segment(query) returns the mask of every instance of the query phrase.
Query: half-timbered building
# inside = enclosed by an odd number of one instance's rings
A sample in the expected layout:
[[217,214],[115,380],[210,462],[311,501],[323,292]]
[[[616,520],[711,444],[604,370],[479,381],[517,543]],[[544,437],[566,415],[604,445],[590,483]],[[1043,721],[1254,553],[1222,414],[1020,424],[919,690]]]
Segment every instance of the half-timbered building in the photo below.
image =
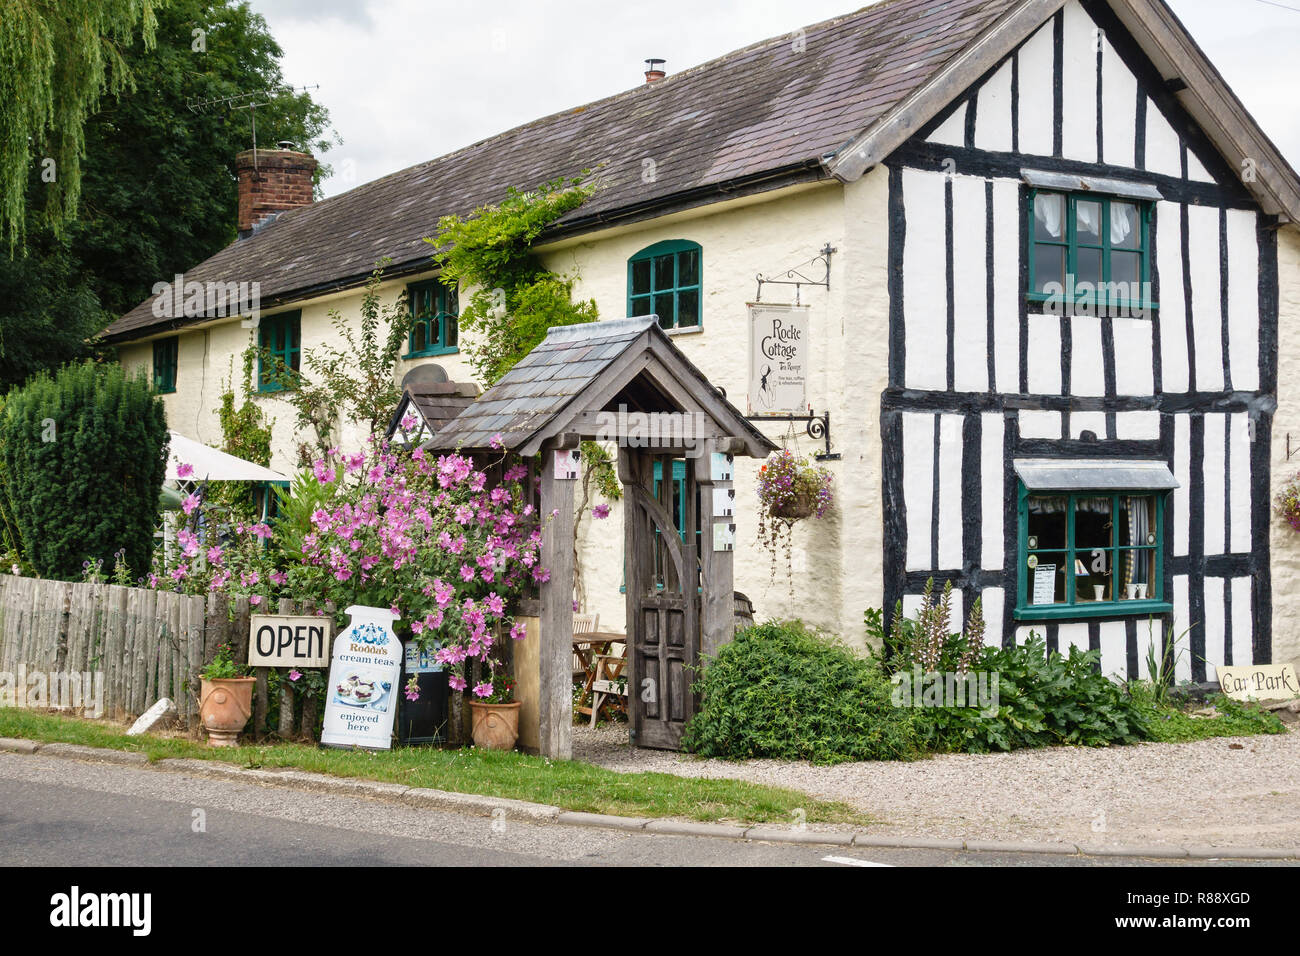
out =
[[[761,616],[800,616],[860,642],[865,607],[915,604],[928,579],[953,582],[960,617],[979,599],[993,640],[1018,641],[1035,629],[1055,648],[1098,648],[1107,674],[1139,674],[1152,641],[1174,634],[1179,677],[1207,679],[1218,665],[1300,658],[1300,549],[1271,511],[1271,488],[1286,475],[1286,432],[1300,426],[1300,394],[1288,391],[1286,369],[1300,366],[1300,181],[1161,0],[889,0],[700,65],[535,122],[316,204],[241,201],[243,238],[186,274],[187,280],[261,283],[259,327],[230,314],[170,314],[147,301],[106,330],[126,364],[154,369],[173,427],[203,441],[219,438],[213,408],[234,357],[255,340],[289,362],[335,333],[330,311],[359,320],[362,284],[377,260],[387,257],[382,295],[406,295],[416,323],[397,372],[414,384],[406,403],[428,438],[476,394],[464,355],[454,292],[440,285],[426,242],[438,220],[556,177],[596,169],[597,194],[540,236],[535,250],[549,268],[576,276],[574,295],[595,300],[603,319],[654,314],[674,345],[740,409],[749,386],[747,305],[757,298],[755,276],[820,257],[826,272],[802,287],[760,286],[764,304],[797,295],[809,309],[806,399],[833,426],[825,439],[755,416],[768,439],[834,455],[835,509],[796,530],[791,582],[773,579],[755,537],[754,463],[736,461],[734,578]],[[608,629],[625,624],[624,537],[596,519],[583,522],[579,544],[586,604]],[[647,478],[679,517],[704,511],[684,500],[686,461]],[[310,158],[274,150],[257,166],[267,181],[310,174]],[[295,437],[276,425],[276,465],[292,468]],[[270,382],[258,398],[281,423],[292,419]]]

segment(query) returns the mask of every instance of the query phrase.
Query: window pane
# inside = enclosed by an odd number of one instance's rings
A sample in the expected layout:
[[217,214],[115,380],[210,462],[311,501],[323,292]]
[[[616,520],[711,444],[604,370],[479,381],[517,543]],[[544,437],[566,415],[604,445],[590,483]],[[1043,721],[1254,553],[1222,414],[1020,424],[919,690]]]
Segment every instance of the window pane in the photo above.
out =
[[1140,289],[1135,291],[1131,288],[1138,285],[1141,280],[1141,252],[1130,252],[1112,251],[1111,259],[1110,282],[1115,283],[1123,283],[1127,288],[1124,292],[1124,297],[1138,301],[1141,297]]
[[699,252],[695,250],[678,253],[678,268],[679,272],[678,281],[681,286],[697,285],[699,281]]
[[682,327],[691,327],[699,324],[699,291],[692,289],[678,293],[677,312],[677,326]]
[[1031,497],[1027,500],[1028,522],[1028,547],[1029,551],[1063,549],[1066,545],[1066,520],[1068,499],[1064,497]]
[[416,322],[413,331],[412,351],[417,353],[423,351],[428,347],[427,334],[427,323],[422,320]]
[[1065,585],[1065,552],[1039,552],[1030,556],[1029,561],[1033,563],[1033,567],[1027,567],[1027,598],[1029,604],[1057,604],[1066,602]]
[[1135,249],[1140,248],[1141,231],[1137,207],[1130,203],[1112,202],[1110,208],[1110,242],[1113,247]]
[[1101,282],[1101,273],[1102,251],[1098,249],[1081,248],[1077,250],[1076,267],[1076,284],[1086,282],[1096,285]]
[[1116,598],[1120,600],[1133,600],[1154,599],[1159,591],[1155,582],[1155,549],[1126,549],[1120,552]]
[[644,259],[633,262],[632,267],[632,295],[647,294],[650,290],[650,283],[651,263],[649,259]]
[[661,327],[670,328],[674,326],[675,322],[674,295],[670,292],[663,294],[655,294],[654,299],[654,312],[658,315]]
[[1075,601],[1104,600],[1109,593],[1112,553],[1109,549],[1112,543],[1112,499],[1108,497],[1076,498],[1075,509]]
[[642,316],[651,314],[651,299],[648,295],[637,298],[633,298],[632,302],[631,313],[634,316]]
[[454,287],[444,287],[445,307],[445,311],[451,315],[458,315],[459,310],[458,305],[458,288]]
[[1076,204],[1076,240],[1083,244],[1101,245],[1101,202],[1078,200]]
[[[1065,278],[1065,247],[1059,246],[1036,245],[1034,250],[1035,292],[1061,294],[1064,288]],[[1048,285],[1055,282],[1056,288],[1048,290]]]
[[675,269],[676,255],[657,256],[653,261],[654,265],[654,287],[655,291],[670,290],[675,287]]
[[453,348],[458,346],[458,319],[456,315],[452,314],[444,317],[444,332],[445,336],[444,343],[448,348]]
[[1035,228],[1034,239],[1062,241],[1064,237],[1064,198],[1061,194],[1041,193],[1035,197],[1034,208]]

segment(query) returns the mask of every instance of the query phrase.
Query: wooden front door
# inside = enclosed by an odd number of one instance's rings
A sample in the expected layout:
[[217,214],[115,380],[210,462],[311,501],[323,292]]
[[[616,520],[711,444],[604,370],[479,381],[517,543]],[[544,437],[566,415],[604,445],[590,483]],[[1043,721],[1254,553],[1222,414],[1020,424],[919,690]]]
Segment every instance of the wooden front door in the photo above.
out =
[[697,498],[694,470],[670,455],[655,455],[620,449],[620,468],[626,499],[624,507],[629,670],[628,692],[631,742],[640,747],[678,750],[685,723],[696,712],[697,700],[691,689],[700,655],[700,611],[697,548]]

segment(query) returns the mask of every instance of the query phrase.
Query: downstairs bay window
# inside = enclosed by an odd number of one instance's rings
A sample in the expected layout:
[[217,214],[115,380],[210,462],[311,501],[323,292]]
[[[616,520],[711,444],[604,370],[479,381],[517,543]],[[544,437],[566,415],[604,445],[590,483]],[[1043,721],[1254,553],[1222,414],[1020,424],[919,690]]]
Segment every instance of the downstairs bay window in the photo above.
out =
[[1167,613],[1172,608],[1163,590],[1165,508],[1169,490],[1177,485],[1164,462],[1017,460],[1019,537],[1016,618],[1026,620]]

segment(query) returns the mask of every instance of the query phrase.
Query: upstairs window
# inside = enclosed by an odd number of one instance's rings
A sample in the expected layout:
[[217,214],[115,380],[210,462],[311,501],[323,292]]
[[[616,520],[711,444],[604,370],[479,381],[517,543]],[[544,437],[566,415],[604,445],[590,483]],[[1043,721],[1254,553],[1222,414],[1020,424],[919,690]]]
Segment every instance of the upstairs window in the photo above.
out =
[[458,301],[457,290],[437,280],[431,280],[410,285],[407,289],[412,321],[408,339],[408,352],[403,358],[448,354],[458,351]]
[[300,311],[295,311],[264,317],[260,320],[258,331],[259,352],[258,375],[258,392],[273,392],[281,390],[284,386],[275,379],[275,373],[283,368],[298,371],[300,367],[301,339]]
[[173,393],[176,389],[178,350],[178,337],[173,337],[157,340],[153,343],[153,386],[156,393]]
[[701,326],[701,248],[697,243],[681,240],[672,240],[658,243],[640,251],[628,261],[628,315],[633,316],[657,315],[660,326],[665,329],[697,328]]
[[1150,258],[1151,202],[1135,199],[1100,196],[1093,193],[1080,193],[1035,189],[1029,192],[1029,301],[1046,303],[1045,310],[1067,307],[1074,312],[1113,315],[1143,314],[1157,306],[1150,298]]

